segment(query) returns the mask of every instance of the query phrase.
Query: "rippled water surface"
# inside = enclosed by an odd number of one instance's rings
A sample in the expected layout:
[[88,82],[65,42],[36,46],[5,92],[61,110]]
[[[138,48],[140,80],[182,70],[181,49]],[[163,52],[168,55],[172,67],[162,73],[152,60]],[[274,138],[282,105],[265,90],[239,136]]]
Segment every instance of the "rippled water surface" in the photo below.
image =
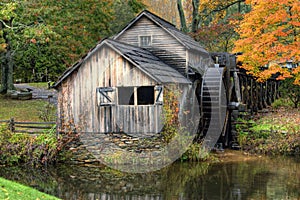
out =
[[300,159],[290,158],[276,157],[278,158],[260,158],[252,160],[210,164],[208,163],[175,163],[168,167],[156,172],[144,174],[129,174],[116,171],[104,167],[98,166],[68,165],[61,165],[52,166],[42,169],[11,167],[0,167],[0,176],[19,182],[63,199],[71,199],[75,200],[80,199],[94,200],[111,199],[138,200],[181,199],[186,200],[199,199],[222,199],[227,200],[232,199],[236,200],[243,199],[300,199]]

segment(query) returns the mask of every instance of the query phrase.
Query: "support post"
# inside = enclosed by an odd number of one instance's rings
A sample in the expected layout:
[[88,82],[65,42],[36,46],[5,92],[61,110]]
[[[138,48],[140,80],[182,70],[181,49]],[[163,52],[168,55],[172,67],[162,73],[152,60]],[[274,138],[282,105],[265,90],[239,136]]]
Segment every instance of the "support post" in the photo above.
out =
[[9,130],[12,132],[16,131],[15,130],[15,125],[14,118],[11,118],[9,122]]

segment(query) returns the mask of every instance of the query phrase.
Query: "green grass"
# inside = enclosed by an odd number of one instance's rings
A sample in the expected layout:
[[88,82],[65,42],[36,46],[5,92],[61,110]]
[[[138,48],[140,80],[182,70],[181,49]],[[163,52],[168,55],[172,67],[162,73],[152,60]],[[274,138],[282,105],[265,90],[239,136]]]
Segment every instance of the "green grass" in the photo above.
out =
[[299,109],[287,108],[280,108],[274,111],[274,113],[270,113],[267,115],[262,117],[258,120],[256,122],[256,126],[252,127],[253,131],[268,130],[270,130],[282,132],[295,133],[299,134],[300,132],[300,111]]
[[40,200],[44,199],[49,200],[58,200],[58,198],[49,195],[41,192],[37,190],[20,184],[4,179],[0,177],[0,199],[6,200]]
[[[269,131],[273,130],[273,131],[277,130],[275,131],[287,131],[290,129],[286,126],[289,124],[281,124],[283,125],[274,124],[274,122],[266,120],[265,121],[263,120],[259,120],[256,125],[249,129],[254,132]],[[295,126],[297,126],[296,124]]]
[[41,115],[41,111],[44,109],[48,102],[43,100],[13,100],[0,95],[0,120],[8,120],[13,117],[16,121],[41,121],[40,117],[39,116]]
[[[38,88],[48,89],[48,82],[37,82],[35,83],[25,83],[28,84],[30,86]],[[49,83],[52,85],[53,83],[54,82]]]

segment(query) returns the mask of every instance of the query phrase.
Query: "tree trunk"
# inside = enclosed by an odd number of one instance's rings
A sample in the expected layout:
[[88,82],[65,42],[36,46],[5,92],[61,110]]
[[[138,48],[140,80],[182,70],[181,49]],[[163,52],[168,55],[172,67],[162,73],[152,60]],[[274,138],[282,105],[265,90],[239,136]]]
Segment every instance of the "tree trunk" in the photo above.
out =
[[6,94],[8,90],[15,90],[13,79],[13,64],[11,52],[10,50],[7,50],[5,58],[3,63],[2,64],[2,74],[1,81],[2,85],[0,89],[0,93],[5,94]]
[[13,76],[14,67],[13,58],[11,51],[10,49],[8,52],[7,50],[7,59],[6,57],[7,63],[8,72],[7,75],[7,90],[15,90]]
[[184,32],[188,32],[188,30],[187,26],[184,12],[182,4],[182,1],[181,0],[177,0],[177,6],[180,18],[181,28],[182,31]]
[[[1,72],[2,72],[1,76],[2,74],[1,79],[1,85],[0,92],[1,94],[5,94],[7,91],[7,68],[5,64],[7,62],[2,62],[1,65]],[[5,58],[4,60],[6,60]]]
[[[13,65],[14,67],[12,53],[10,42],[8,35],[8,34],[4,29],[3,31],[3,37],[7,46],[4,58],[2,64],[1,62],[2,74],[1,81],[2,85],[0,89],[0,93],[4,94],[7,93],[8,90],[15,90],[13,79]],[[11,25],[12,21],[11,19],[9,22],[9,25]],[[5,26],[0,26],[3,27]]]
[[193,0],[192,3],[193,7],[192,18],[192,30],[190,31],[195,32],[196,32],[197,28],[198,30],[199,20],[200,20],[199,17],[199,6],[200,0]]

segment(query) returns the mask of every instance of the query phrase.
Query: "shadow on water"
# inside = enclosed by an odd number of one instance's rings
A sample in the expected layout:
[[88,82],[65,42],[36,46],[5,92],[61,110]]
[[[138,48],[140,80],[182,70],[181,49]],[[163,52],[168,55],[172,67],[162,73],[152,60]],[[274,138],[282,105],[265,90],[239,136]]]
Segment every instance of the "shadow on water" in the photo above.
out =
[[143,174],[132,174],[119,172],[102,166],[62,165],[62,164],[41,169],[13,167],[0,167],[0,176],[12,180],[19,182],[63,199],[92,199],[128,199],[132,200],[139,199],[151,200],[166,199],[237,199],[300,199],[300,171],[298,170],[300,166],[299,160],[286,159],[281,157],[276,159],[259,159],[252,161],[220,163],[213,164],[205,163],[175,163],[159,171]]

